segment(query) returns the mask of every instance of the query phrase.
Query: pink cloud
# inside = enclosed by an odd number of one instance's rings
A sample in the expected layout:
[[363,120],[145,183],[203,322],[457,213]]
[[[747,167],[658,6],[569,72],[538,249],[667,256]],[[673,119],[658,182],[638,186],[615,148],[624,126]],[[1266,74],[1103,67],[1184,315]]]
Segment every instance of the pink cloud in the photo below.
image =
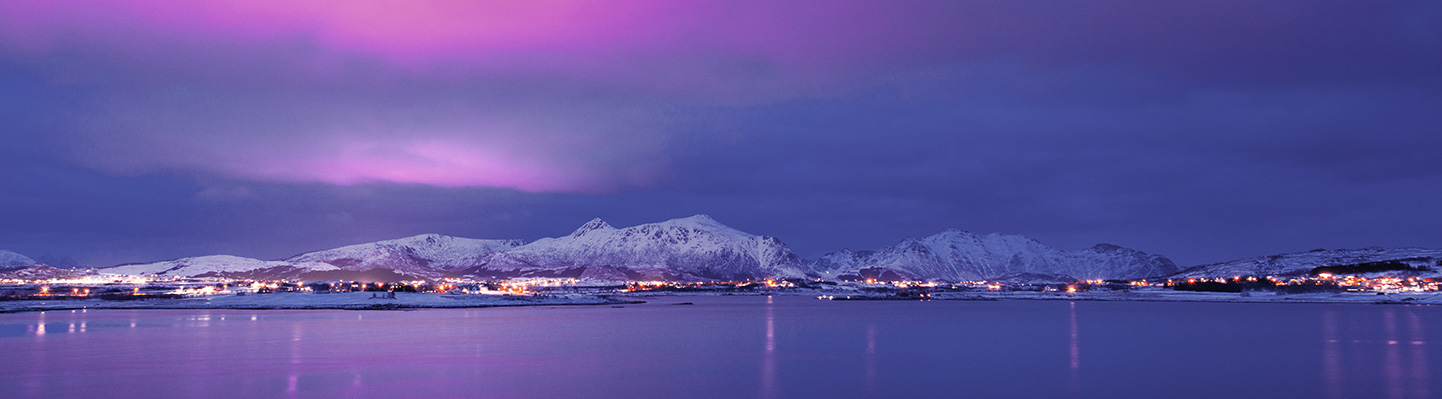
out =
[[[329,0],[16,0],[0,2],[0,56],[38,59],[42,75],[94,83],[98,105],[81,111],[76,153],[89,165],[126,174],[166,169],[200,170],[248,179],[339,184],[394,182],[450,186],[498,186],[530,191],[593,191],[650,184],[665,173],[668,143],[684,133],[665,131],[673,108],[760,105],[791,99],[833,96],[872,83],[887,84],[940,70],[961,76],[967,61],[993,57],[1005,62],[1086,66],[1089,56],[1158,60],[1198,71],[1241,48],[1260,64],[1275,53],[1291,57],[1291,42],[1255,40],[1281,30],[1302,32],[1331,16],[1307,16],[1287,7],[1237,0],[1219,0],[1181,7],[1118,1],[1060,2],[1041,8],[1021,2],[654,0],[617,1]],[[1219,24],[1236,27],[1219,35],[1212,31]]]
[[[263,45],[303,40],[326,53],[375,57],[399,68],[420,72],[459,66],[490,71],[558,74],[583,78],[606,78],[638,81],[673,79],[658,86],[673,89],[734,90],[734,85],[757,77],[728,78],[727,64],[764,65],[779,77],[755,84],[768,87],[784,81],[833,80],[851,64],[869,62],[929,45],[921,37],[935,32],[914,20],[922,10],[864,2],[628,1],[574,1],[570,0],[486,1],[421,0],[403,2],[363,0],[282,1],[278,0],[217,0],[213,1],[145,0],[88,1],[68,0],[23,1],[0,4],[0,42],[31,51],[50,51],[77,43],[99,43],[119,51],[138,50],[168,42],[197,42],[218,45]],[[634,71],[647,66],[666,65],[662,73]]]
[[348,143],[333,153],[322,153],[300,158],[274,160],[268,163],[271,167],[238,172],[260,180],[298,181],[302,182],[315,181],[341,185],[349,185],[376,182],[397,182],[452,187],[478,186],[507,187],[529,192],[569,191],[584,188],[583,182],[575,181],[575,176],[554,170],[555,165],[539,165],[524,159],[514,159],[479,148],[438,141],[404,143]]
[[[586,154],[584,148],[547,141],[562,136],[521,132],[484,136],[462,133],[386,134],[364,133],[351,134],[311,133],[301,136],[206,133],[196,134],[122,135],[90,138],[95,142],[77,151],[78,160],[90,166],[126,176],[164,170],[197,171],[251,181],[296,183],[323,183],[343,186],[383,182],[451,187],[505,187],[527,192],[604,192],[623,187],[648,186],[656,181],[659,164],[650,161],[600,158]],[[175,126],[143,124],[123,129],[180,129]],[[639,148],[626,143],[623,148]]]

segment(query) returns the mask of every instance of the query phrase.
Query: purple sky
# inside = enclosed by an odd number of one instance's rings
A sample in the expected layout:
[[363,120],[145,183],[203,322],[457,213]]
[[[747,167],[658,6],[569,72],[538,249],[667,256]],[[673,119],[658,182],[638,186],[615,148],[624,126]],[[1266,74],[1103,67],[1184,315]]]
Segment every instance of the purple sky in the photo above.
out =
[[1333,0],[1065,1],[446,1],[124,1],[16,0],[0,4],[0,247],[32,256],[70,256],[89,266],[219,253],[271,258],[340,245],[432,232],[479,238],[534,238],[565,234],[594,216],[622,226],[704,213],[741,230],[780,237],[805,258],[841,248],[875,249],[949,228],[1023,234],[1066,249],[1107,242],[1164,254],[1185,265],[1325,247],[1442,245],[1442,1]]

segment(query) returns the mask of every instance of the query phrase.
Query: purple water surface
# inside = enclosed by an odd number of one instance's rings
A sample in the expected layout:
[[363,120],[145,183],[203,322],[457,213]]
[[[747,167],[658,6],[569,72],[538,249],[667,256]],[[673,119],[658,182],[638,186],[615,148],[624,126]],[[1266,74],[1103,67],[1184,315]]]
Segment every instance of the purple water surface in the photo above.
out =
[[1208,398],[1212,397],[1427,398],[1442,394],[1435,360],[1442,358],[1442,307],[1349,305],[1022,301],[838,302],[781,296],[649,298],[645,305],[388,311],[106,310],[0,314],[0,397],[147,397],[226,398],[236,397],[739,398],[975,397]]

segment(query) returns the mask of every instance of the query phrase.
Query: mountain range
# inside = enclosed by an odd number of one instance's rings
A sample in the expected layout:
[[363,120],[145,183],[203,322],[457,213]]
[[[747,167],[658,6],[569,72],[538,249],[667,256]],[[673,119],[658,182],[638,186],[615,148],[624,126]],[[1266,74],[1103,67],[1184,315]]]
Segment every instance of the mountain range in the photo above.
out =
[[1356,268],[1360,272],[1407,274],[1427,277],[1442,276],[1442,250],[1417,248],[1373,248],[1329,250],[1320,249],[1304,252],[1283,254],[1236,260],[1198,266],[1186,269],[1174,276],[1180,278],[1250,276],[1294,276],[1313,273],[1319,267],[1343,268],[1348,267]]
[[746,233],[724,225],[702,214],[690,217],[617,229],[599,219],[592,220],[565,237],[543,238],[527,244],[518,240],[481,240],[429,234],[306,253],[279,260],[263,260],[224,255],[194,257],[158,262],[123,265],[99,269],[103,273],[164,276],[278,279],[392,281],[397,280],[468,276],[490,279],[525,277],[582,278],[622,281],[651,280],[703,281],[806,277],[805,263],[777,238]]
[[829,253],[812,263],[811,270],[828,277],[844,279],[974,281],[983,280],[1009,280],[1021,276],[1032,276],[1032,280],[1073,281],[1080,279],[1134,279],[1172,274],[1178,271],[1177,265],[1165,257],[1109,244],[1100,244],[1083,250],[1060,250],[1024,236],[995,234],[981,235],[954,229],[920,239],[906,239],[891,247],[878,251],[844,251]]
[[[617,229],[600,219],[591,220],[565,236],[532,241],[475,239],[429,234],[310,252],[283,259],[265,260],[225,255],[202,256],[147,263],[128,264],[98,269],[100,273],[138,275],[274,279],[389,281],[451,277],[487,279],[543,277],[625,281],[659,280],[680,281],[734,281],[776,278],[819,278],[829,280],[918,280],[947,281],[1068,282],[1083,279],[1133,279],[1153,277],[1214,277],[1238,275],[1275,275],[1305,273],[1317,267],[1401,260],[1418,270],[1442,267],[1442,250],[1410,249],[1379,249],[1320,251],[1239,260],[1181,269],[1166,257],[1106,243],[1075,250],[1061,250],[1024,236],[992,233],[984,235],[953,229],[919,239],[907,238],[892,246],[878,250],[830,252],[813,261],[802,260],[776,237],[750,234],[727,226],[704,214]],[[13,252],[0,251],[0,269],[16,269],[35,265],[35,261]]]

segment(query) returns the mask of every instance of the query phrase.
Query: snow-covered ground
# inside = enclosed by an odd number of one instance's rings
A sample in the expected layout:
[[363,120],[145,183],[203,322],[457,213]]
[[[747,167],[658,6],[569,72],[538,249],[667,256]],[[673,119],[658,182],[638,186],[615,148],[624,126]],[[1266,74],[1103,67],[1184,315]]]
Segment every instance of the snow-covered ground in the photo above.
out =
[[[374,292],[320,293],[223,294],[174,299],[125,300],[119,301],[95,299],[75,300],[22,300],[0,301],[0,313],[88,308],[93,309],[356,309],[471,308],[480,307],[570,305],[595,305],[641,303],[652,297],[785,295],[790,296],[810,296],[887,297],[892,293],[843,288],[841,289],[787,289],[744,291],[688,292],[662,291],[620,293],[605,295],[568,294],[564,295],[466,295],[398,292],[395,299],[372,298],[383,293]],[[1175,291],[1160,289],[1144,289],[1132,291],[1041,292],[1031,291],[936,291],[931,293],[930,300],[1033,300],[1198,302],[1257,303],[1330,303],[1442,305],[1442,292],[1411,292],[1382,295],[1366,292],[1283,294],[1256,292],[1245,295],[1236,293]]]
[[1168,290],[1147,290],[1143,291],[1094,291],[1073,293],[1021,291],[1013,292],[946,292],[934,294],[932,300],[985,298],[990,299],[1046,300],[1150,301],[1189,302],[1280,303],[1355,303],[1378,304],[1419,304],[1442,305],[1442,292],[1401,293],[1382,295],[1370,292],[1318,293],[1292,294],[1277,295],[1273,293],[1259,292],[1251,293],[1247,296],[1237,293],[1177,291]]
[[593,295],[538,296],[524,295],[463,295],[399,292],[394,299],[371,298],[377,292],[348,292],[327,294],[307,293],[282,293],[238,295],[215,295],[176,299],[158,299],[123,301],[112,301],[96,299],[76,300],[34,300],[0,301],[0,312],[16,312],[83,308],[96,309],[396,309],[419,308],[458,308],[522,306],[569,305],[597,305],[631,303],[635,302]]
[[[1178,291],[1164,289],[1145,289],[1132,291],[1087,291],[1072,293],[1053,291],[1049,292],[1027,291],[933,291],[930,300],[1061,300],[1084,301],[1144,301],[1189,302],[1272,303],[1337,303],[1442,305],[1442,291],[1398,293],[1378,295],[1374,292],[1313,293],[1279,295],[1267,292],[1253,292],[1246,296],[1238,293]],[[736,292],[724,291],[706,292],[646,291],[616,294],[621,298],[674,297],[695,296],[741,296],[768,295],[803,296],[890,297],[893,293],[884,291],[879,292],[843,286],[830,289],[805,289],[761,290]]]

